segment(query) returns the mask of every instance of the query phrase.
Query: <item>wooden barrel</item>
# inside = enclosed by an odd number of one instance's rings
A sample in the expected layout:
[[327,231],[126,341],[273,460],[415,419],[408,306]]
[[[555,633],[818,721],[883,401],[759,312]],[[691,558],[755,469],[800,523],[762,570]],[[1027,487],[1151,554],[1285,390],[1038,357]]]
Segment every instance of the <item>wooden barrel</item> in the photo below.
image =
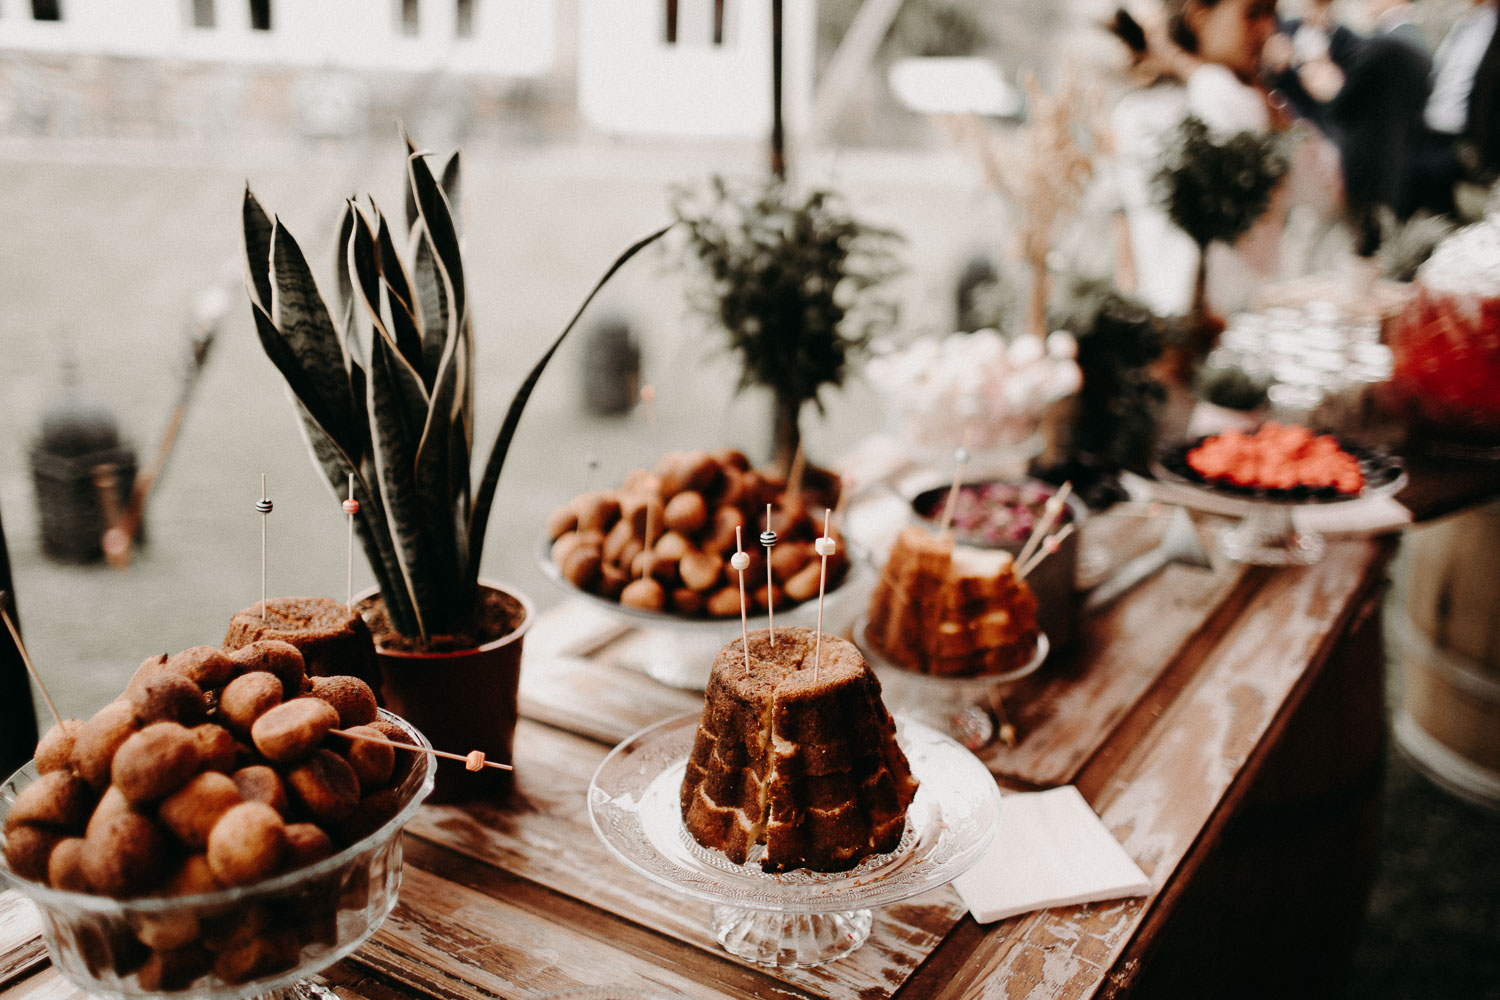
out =
[[1405,615],[1393,615],[1403,687],[1402,703],[1395,722],[1395,736],[1402,749],[1434,780],[1465,798],[1500,806],[1500,628],[1500,564],[1494,556],[1500,549],[1500,504],[1495,504],[1412,529],[1404,541],[1400,596]]

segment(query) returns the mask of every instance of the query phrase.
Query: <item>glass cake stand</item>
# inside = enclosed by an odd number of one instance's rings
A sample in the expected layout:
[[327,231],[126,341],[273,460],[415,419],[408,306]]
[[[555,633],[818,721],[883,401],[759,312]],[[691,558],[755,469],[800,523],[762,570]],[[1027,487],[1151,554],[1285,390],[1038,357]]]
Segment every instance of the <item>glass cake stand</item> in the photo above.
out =
[[1317,563],[1326,552],[1326,542],[1317,531],[1299,530],[1293,522],[1293,512],[1300,507],[1322,506],[1391,496],[1407,484],[1407,476],[1398,457],[1341,442],[1340,447],[1356,457],[1366,481],[1359,494],[1338,494],[1328,490],[1273,490],[1248,488],[1206,480],[1186,463],[1186,453],[1202,442],[1203,438],[1168,447],[1151,464],[1151,472],[1161,481],[1190,488],[1214,498],[1220,506],[1240,519],[1238,523],[1219,534],[1219,549],[1232,561],[1253,565],[1280,566],[1305,566]]
[[884,691],[894,705],[947,735],[968,749],[976,751],[988,745],[998,735],[994,706],[1002,688],[1035,672],[1049,655],[1050,644],[1045,633],[1039,633],[1036,648],[1030,659],[1010,671],[972,676],[947,676],[920,673],[898,665],[872,646],[864,637],[869,616],[861,615],[854,624],[851,638],[879,676]]
[[898,739],[920,784],[899,846],[892,852],[871,857],[847,872],[819,873],[802,870],[772,874],[760,869],[761,846],[754,849],[746,864],[733,864],[720,851],[703,848],[687,832],[681,818],[679,790],[700,717],[696,712],[667,719],[624,740],[601,763],[589,785],[588,808],[594,829],[608,849],[631,869],[686,896],[712,904],[712,930],[724,949],[749,962],[778,967],[806,967],[829,963],[858,949],[870,935],[873,907],[894,903],[946,884],[976,863],[993,839],[1000,800],[996,782],[978,758],[941,733],[914,720],[898,719]]
[[[621,659],[629,666],[668,686],[694,691],[704,691],[717,652],[742,634],[739,615],[723,618],[691,617],[663,612],[653,612],[621,605],[618,601],[578,588],[563,578],[550,553],[551,542],[543,532],[536,545],[536,561],[543,574],[561,588],[643,630],[643,640]],[[840,585],[824,594],[824,630],[836,633],[837,623],[849,620],[845,606],[859,591],[855,579],[865,571],[859,560],[852,560]],[[816,597],[774,612],[775,625],[813,627],[817,624],[818,604]],[[750,631],[766,628],[770,619],[764,614],[750,613],[747,626]],[[747,588],[765,582],[746,580]]]

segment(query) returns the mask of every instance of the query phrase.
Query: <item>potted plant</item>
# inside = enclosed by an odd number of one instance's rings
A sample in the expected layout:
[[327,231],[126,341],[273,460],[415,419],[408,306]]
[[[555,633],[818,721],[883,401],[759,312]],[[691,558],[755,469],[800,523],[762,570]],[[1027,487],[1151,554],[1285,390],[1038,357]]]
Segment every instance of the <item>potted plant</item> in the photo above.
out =
[[1208,248],[1215,241],[1232,243],[1249,230],[1267,210],[1274,192],[1290,166],[1278,137],[1245,131],[1221,139],[1200,119],[1190,116],[1180,125],[1175,144],[1167,151],[1154,177],[1157,193],[1173,223],[1189,235],[1197,245],[1199,253],[1191,304],[1181,330],[1182,342],[1168,346],[1169,374],[1182,384],[1189,384],[1198,364],[1212,346],[1223,324],[1210,314],[1206,300]]
[[772,453],[780,471],[789,472],[800,443],[799,417],[809,401],[822,409],[822,388],[841,385],[852,361],[875,332],[891,325],[895,306],[875,293],[898,270],[893,250],[897,234],[856,220],[835,193],[818,189],[799,196],[782,181],[736,184],[714,176],[705,194],[683,189],[674,194],[672,210],[686,237],[684,254],[701,277],[689,300],[707,319],[725,329],[742,365],[739,389],[762,385],[773,397]]
[[[486,531],[505,458],[527,402],[545,367],[594,295],[619,267],[666,231],[662,229],[631,246],[611,266],[523,380],[510,404],[476,483],[470,481],[474,436],[474,341],[455,211],[460,182],[460,160],[455,152],[438,180],[408,140],[405,261],[387,219],[371,201],[367,208],[348,201],[339,227],[338,311],[330,311],[319,292],[304,254],[291,234],[246,189],[243,224],[252,314],[263,347],[286,381],[315,460],[340,498],[351,487],[359,506],[353,520],[378,586],[360,605],[376,636],[385,695],[392,710],[462,750],[481,749],[490,760],[510,761],[520,649],[532,612],[524,596],[478,579]],[[442,768],[437,793],[450,798],[505,784],[505,772]]]

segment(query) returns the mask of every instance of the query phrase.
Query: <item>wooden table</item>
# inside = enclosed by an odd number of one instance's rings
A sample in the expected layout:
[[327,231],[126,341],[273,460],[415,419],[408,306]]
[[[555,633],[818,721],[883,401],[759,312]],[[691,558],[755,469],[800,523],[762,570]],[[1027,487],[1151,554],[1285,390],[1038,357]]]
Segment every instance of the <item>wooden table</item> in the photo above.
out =
[[[1008,698],[1021,742],[982,755],[1006,789],[1074,783],[1153,882],[1146,898],[1040,911],[982,927],[969,918],[951,886],[878,911],[869,944],[825,968],[775,971],[744,964],[721,951],[708,932],[708,908],[639,877],[613,859],[589,828],[584,793],[595,766],[618,740],[644,725],[701,706],[701,696],[666,687],[623,665],[640,632],[593,638],[569,655],[556,655],[561,609],[553,613],[553,641],[528,648],[517,750],[518,793],[506,807],[426,807],[408,829],[401,903],[370,943],[324,975],[345,997],[377,1000],[424,995],[459,998],[531,997],[585,984],[618,984],[689,997],[1112,997],[1296,993],[1337,976],[1337,959],[1354,934],[1372,873],[1383,728],[1378,603],[1392,539],[1331,541],[1325,560],[1310,568],[1276,570],[1223,565],[1210,572],[1171,567],[1085,625],[1077,646],[1026,681]],[[48,964],[30,905],[11,892],[0,895],[0,1000],[79,995]],[[1089,522],[1084,540],[1121,560],[1151,543],[1159,524],[1103,516]]]

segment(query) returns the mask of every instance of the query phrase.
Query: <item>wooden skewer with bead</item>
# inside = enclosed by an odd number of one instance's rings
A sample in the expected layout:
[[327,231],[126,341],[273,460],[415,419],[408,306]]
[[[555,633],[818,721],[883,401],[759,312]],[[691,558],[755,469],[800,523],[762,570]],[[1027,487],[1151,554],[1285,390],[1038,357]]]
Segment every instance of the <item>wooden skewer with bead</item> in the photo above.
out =
[[814,541],[814,551],[821,559],[821,566],[819,584],[819,596],[814,668],[814,679],[816,684],[819,675],[821,652],[821,640],[827,564],[828,559],[836,550],[836,544],[833,538],[829,536],[829,522],[832,510],[825,509],[823,535]]
[[1016,571],[1018,579],[1023,580],[1043,562],[1048,555],[1055,554],[1060,548],[1062,542],[1073,533],[1075,528],[1074,524],[1070,523],[1055,533],[1045,538],[1037,550],[1027,562],[1020,565]]
[[1046,501],[1042,517],[1037,521],[1015,561],[1017,567],[1024,566],[1030,559],[1043,539],[1051,530],[1057,519],[1061,514],[1072,489],[1071,482],[1065,482],[1059,490]]
[[359,503],[354,497],[354,475],[351,471],[348,476],[348,496],[342,503],[341,508],[347,516],[348,526],[346,576],[346,609],[352,616],[352,574],[354,530],[354,519],[360,509]]
[[767,593],[768,633],[770,645],[774,650],[774,601],[772,559],[772,550],[779,540],[777,533],[772,529],[772,504],[766,503],[766,528],[760,535],[760,542],[766,551],[767,569]]
[[255,504],[256,511],[262,515],[261,528],[261,616],[263,625],[266,620],[267,589],[266,581],[267,520],[274,507],[266,492],[266,475],[261,473],[262,497]]
[[730,565],[737,573],[739,581],[740,603],[742,622],[742,642],[744,653],[746,673],[750,672],[750,663],[748,650],[748,632],[746,594],[744,580],[744,572],[750,563],[749,555],[742,550],[741,526],[736,525],[736,551],[730,560]]
[[963,433],[962,442],[954,454],[955,462],[954,477],[944,505],[938,530],[940,534],[949,530],[956,505],[957,497],[961,488],[964,469],[970,458],[968,447],[971,432],[967,427]]
[[11,595],[6,591],[0,589],[0,613],[25,667],[26,668],[58,726],[62,725],[62,719],[43,683],[29,655],[23,640],[8,610]]
[[998,725],[996,732],[999,739],[1008,747],[1014,747],[1016,742],[1016,729],[1009,719],[1000,692],[996,689],[992,688],[989,695],[994,714]]
[[483,751],[477,749],[470,751],[466,756],[364,734],[340,729],[331,729],[330,734],[388,746],[398,749],[424,753],[442,758],[465,762],[466,770],[478,771],[485,767],[509,771],[515,770],[510,764],[487,761]]
[[801,505],[801,497],[806,468],[806,457],[803,443],[800,438],[788,472],[785,507],[789,510],[799,510]]

